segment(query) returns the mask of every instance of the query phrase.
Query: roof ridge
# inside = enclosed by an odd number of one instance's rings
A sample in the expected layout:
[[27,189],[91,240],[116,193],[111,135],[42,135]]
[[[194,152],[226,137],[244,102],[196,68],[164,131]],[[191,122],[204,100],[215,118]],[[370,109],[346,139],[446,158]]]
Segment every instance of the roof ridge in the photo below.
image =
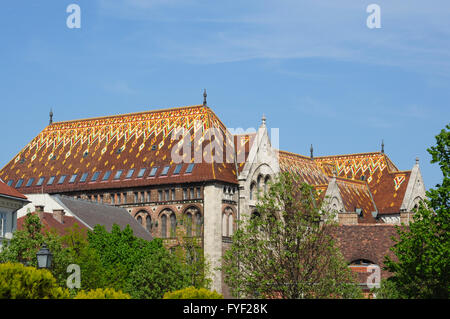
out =
[[362,153],[354,153],[348,154],[332,155],[320,156],[316,156],[313,158],[317,159],[321,159],[335,157],[355,156],[362,155],[381,155],[384,153],[378,152],[364,152]]
[[145,111],[135,112],[120,114],[104,116],[87,118],[73,120],[54,122],[46,127],[45,129],[56,125],[56,124],[75,123],[75,122],[90,121],[102,119],[114,118],[119,117],[133,116],[140,115],[163,112],[167,112],[172,111],[186,109],[201,108],[205,108],[209,109],[209,107],[206,107],[202,105],[192,105],[190,106],[184,106],[176,107],[161,109]]
[[305,159],[314,160],[310,158],[312,157],[308,157],[308,156],[295,153],[289,151],[279,150],[277,151],[280,153],[288,153],[286,154],[297,156]]

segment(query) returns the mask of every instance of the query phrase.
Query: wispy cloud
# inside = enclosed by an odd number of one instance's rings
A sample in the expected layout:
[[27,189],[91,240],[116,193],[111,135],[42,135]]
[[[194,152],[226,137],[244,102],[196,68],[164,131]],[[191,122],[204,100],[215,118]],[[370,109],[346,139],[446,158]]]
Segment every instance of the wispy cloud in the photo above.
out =
[[101,9],[109,16],[153,22],[164,20],[170,24],[155,34],[153,29],[135,31],[145,40],[150,36],[158,46],[153,48],[155,54],[170,59],[192,63],[218,63],[239,61],[253,59],[282,59],[320,57],[364,63],[399,66],[420,72],[436,72],[446,76],[450,70],[450,43],[449,39],[450,21],[448,17],[450,2],[442,0],[437,0],[431,4],[417,0],[411,0],[407,3],[382,0],[377,1],[382,9],[382,28],[378,30],[369,30],[366,26],[366,4],[352,0],[333,1],[297,0],[226,2],[191,0],[100,0]]
[[103,88],[107,91],[113,93],[117,94],[128,95],[134,94],[137,92],[129,86],[126,82],[120,81],[116,81],[110,83],[104,84]]

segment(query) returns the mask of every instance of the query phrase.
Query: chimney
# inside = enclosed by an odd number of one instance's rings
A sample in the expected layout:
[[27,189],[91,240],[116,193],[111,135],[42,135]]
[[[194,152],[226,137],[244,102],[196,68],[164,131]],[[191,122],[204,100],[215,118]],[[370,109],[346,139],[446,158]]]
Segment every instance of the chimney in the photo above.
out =
[[37,214],[40,220],[42,220],[44,216],[44,206],[42,205],[35,205],[35,211]]
[[64,217],[65,213],[63,209],[54,209],[53,212],[53,218],[57,220],[59,223],[63,224],[64,222]]

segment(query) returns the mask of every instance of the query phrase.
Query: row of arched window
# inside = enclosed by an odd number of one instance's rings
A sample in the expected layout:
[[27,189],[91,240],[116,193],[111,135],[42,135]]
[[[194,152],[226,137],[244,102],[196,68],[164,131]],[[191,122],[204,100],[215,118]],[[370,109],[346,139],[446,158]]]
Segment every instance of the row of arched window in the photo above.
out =
[[268,188],[268,184],[270,180],[270,176],[268,175],[264,176],[262,175],[258,175],[257,180],[252,182],[250,185],[250,200],[254,200],[256,199],[256,195],[262,191],[266,193]]
[[[202,216],[198,208],[194,207],[190,207],[184,213],[182,221],[178,221],[175,213],[170,209],[165,209],[161,212],[159,217],[161,230],[160,229],[160,234],[162,238],[169,238],[176,237],[176,231],[178,223],[185,225],[186,232],[186,236],[190,237],[194,235],[199,236],[201,235],[202,223],[203,223]],[[152,219],[149,213],[146,210],[138,212],[135,216],[136,220],[150,232],[152,232],[153,227],[158,227],[158,222],[152,223]],[[143,218],[145,215],[145,225]]]

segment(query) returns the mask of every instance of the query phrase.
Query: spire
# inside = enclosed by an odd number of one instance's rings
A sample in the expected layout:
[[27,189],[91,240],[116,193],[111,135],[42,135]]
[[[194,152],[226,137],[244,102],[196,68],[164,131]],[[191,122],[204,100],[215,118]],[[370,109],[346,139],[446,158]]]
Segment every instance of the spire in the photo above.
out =
[[381,153],[384,153],[384,140],[382,140],[381,149]]
[[53,122],[53,113],[52,109],[50,109],[49,118],[49,124],[50,126]]
[[203,98],[204,98],[203,101],[203,106],[207,106],[207,96],[206,89],[204,89]]
[[263,113],[262,120],[262,127],[265,127],[266,125],[266,117]]
[[416,160],[416,165],[419,165],[419,157],[416,157],[415,162]]
[[314,158],[313,153],[313,146],[311,143],[310,152],[310,156],[312,160]]

